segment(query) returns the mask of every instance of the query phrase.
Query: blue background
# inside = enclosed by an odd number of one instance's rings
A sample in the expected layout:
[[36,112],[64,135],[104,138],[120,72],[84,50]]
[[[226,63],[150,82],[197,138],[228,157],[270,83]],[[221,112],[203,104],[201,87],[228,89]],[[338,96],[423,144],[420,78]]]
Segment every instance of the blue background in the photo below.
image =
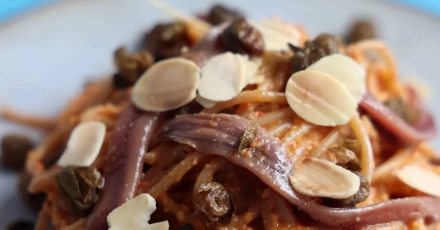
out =
[[[0,0],[0,22],[4,21],[9,18],[32,9],[39,6],[43,6],[52,2],[59,1],[61,0]],[[403,3],[440,16],[440,0],[388,0],[391,1]]]
[[58,1],[60,0],[0,0],[0,22],[4,21],[8,18],[15,16],[19,14],[40,6],[44,6],[45,5],[52,2]]

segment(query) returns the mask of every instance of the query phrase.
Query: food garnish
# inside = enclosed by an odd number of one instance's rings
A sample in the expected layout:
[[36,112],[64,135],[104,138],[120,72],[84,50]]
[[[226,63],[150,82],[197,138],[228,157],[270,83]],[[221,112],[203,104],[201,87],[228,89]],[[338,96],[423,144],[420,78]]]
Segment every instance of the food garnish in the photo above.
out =
[[243,18],[239,18],[241,19],[234,20],[223,33],[221,37],[223,44],[227,50],[235,53],[246,54],[250,56],[260,56],[265,48],[265,45],[261,33],[253,25],[248,22]]
[[56,179],[58,187],[65,196],[72,209],[72,212],[80,216],[86,214],[86,212],[90,210],[96,202],[98,198],[98,190],[103,188],[104,184],[104,179],[100,173],[96,168],[92,166],[88,167],[76,167],[70,166],[63,169],[57,174]]
[[115,52],[114,57],[114,61],[118,72],[114,76],[113,83],[116,88],[122,88],[134,85],[134,84],[145,71],[147,69],[154,63],[154,57],[147,51],[142,51],[138,53],[133,54],[129,54],[125,47],[119,47]]
[[246,80],[246,67],[244,63],[245,61],[243,56],[228,52],[214,56],[209,59],[205,65],[201,68],[201,78],[197,93],[203,98],[214,101],[226,101],[236,96],[244,87],[247,83]]
[[168,230],[169,226],[168,221],[165,221],[152,224],[147,223],[150,221],[151,215],[156,209],[156,202],[154,198],[148,194],[144,193],[139,195],[132,199],[126,202],[122,205],[115,209],[108,215],[107,220],[109,226],[109,230],[122,230],[126,229],[135,230]]
[[8,135],[3,138],[1,142],[1,164],[6,167],[18,170],[22,168],[25,164],[27,153],[35,146],[30,139],[24,136],[18,135]]
[[258,128],[256,121],[252,121],[246,129],[242,136],[241,135],[239,147],[237,152],[238,154],[242,154],[242,151],[250,146],[257,136]]
[[205,108],[210,108],[216,105],[217,101],[213,101],[202,97],[199,95],[197,95],[195,99],[195,101]]
[[321,34],[313,40],[310,40],[306,42],[303,48],[297,46],[292,43],[289,43],[289,47],[294,53],[291,59],[290,64],[291,69],[294,73],[305,69],[305,68],[321,59],[322,57],[333,54],[338,53],[342,46],[340,39],[332,35],[326,34]]
[[243,18],[243,15],[239,12],[235,10],[228,8],[225,6],[219,4],[215,4],[210,10],[208,14],[206,19],[209,23],[213,25],[217,25],[221,24],[225,22],[232,21],[236,19]]
[[187,104],[193,100],[196,96],[196,90],[199,83],[200,73],[200,69],[194,62],[181,58],[172,58],[157,63],[148,69],[137,82],[134,87],[132,93],[132,102],[139,108],[143,110],[157,112],[165,111],[175,109]]
[[412,188],[422,192],[433,196],[440,197],[440,175],[432,171],[423,168],[415,164],[411,164],[405,166],[395,172],[396,176],[404,183]]
[[326,126],[334,126],[344,124],[350,120],[352,116],[356,114],[357,104],[353,97],[346,87],[332,76],[326,73],[312,70],[304,70],[296,73],[291,76],[287,83],[285,94],[290,107],[302,118],[314,124]]
[[4,118],[49,132],[41,146],[30,151],[26,144],[27,165],[20,175],[20,190],[26,201],[31,200],[41,210],[36,229],[45,229],[52,225],[56,229],[119,230],[136,229],[282,229],[300,228],[357,229],[408,225],[411,229],[416,225],[431,227],[440,223],[440,213],[438,157],[423,143],[435,134],[434,121],[411,85],[399,83],[394,60],[386,46],[377,41],[369,40],[356,27],[349,45],[344,45],[341,38],[328,34],[310,38],[301,26],[275,19],[250,22],[239,13],[217,4],[207,13],[190,16],[157,0],[147,0],[174,17],[177,21],[158,24],[143,38],[143,46],[129,52],[122,48],[115,53],[116,71],[111,79],[88,84],[83,93],[69,104],[68,108],[56,119],[43,119],[0,110]]
[[364,69],[350,57],[340,54],[331,54],[333,55],[326,56],[322,58],[318,61],[308,67],[307,70],[313,70],[323,72],[328,74],[334,77],[348,89],[357,103],[361,101],[363,97],[366,92],[365,79],[366,74]]
[[345,39],[347,43],[355,43],[363,40],[372,39],[376,38],[377,34],[375,26],[371,21],[367,20],[358,20],[353,23],[351,27],[348,31],[348,33]]
[[214,182],[207,182],[201,184],[198,189],[196,198],[195,202],[195,206],[200,213],[210,222],[225,222],[230,221],[232,217],[235,213],[235,207],[233,199],[232,194],[225,190],[225,189],[220,183]]
[[104,141],[106,131],[106,127],[104,123],[95,121],[89,121],[78,124],[72,132],[68,141],[67,146],[64,152],[61,157],[58,161],[58,165],[65,167],[66,166],[90,166],[94,162],[98,155],[101,149],[102,145]]
[[302,162],[302,164],[297,167],[290,178],[290,183],[296,191],[302,194],[314,197],[339,198],[337,199],[347,198],[354,195],[359,190],[360,182],[359,177],[355,174],[344,168],[328,161],[315,158],[305,158]]
[[288,50],[287,44],[291,44],[298,45],[300,44],[300,37],[297,26],[292,23],[285,22],[279,19],[266,19],[259,22],[253,23],[254,27],[261,33],[265,46],[265,50],[272,51],[279,51],[284,50],[284,51]]

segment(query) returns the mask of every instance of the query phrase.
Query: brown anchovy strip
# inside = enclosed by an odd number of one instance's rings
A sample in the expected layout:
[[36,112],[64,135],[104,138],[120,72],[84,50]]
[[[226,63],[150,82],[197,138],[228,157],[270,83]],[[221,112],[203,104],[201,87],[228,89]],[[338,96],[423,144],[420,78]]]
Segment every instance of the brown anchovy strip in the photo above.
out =
[[[136,189],[140,181],[143,163],[142,159],[147,147],[151,134],[163,115],[156,113],[143,112],[132,106],[126,109],[117,122],[115,130],[110,139],[109,151],[107,154],[104,169],[104,175],[106,182],[98,201],[92,213],[88,219],[87,230],[107,230],[108,226],[106,220],[109,213],[133,197]],[[215,45],[217,38],[228,24],[226,24],[212,29],[208,36],[195,45],[186,53],[182,57],[186,58],[193,61],[200,66],[204,64],[207,59],[222,52]]]
[[436,134],[436,129],[434,120],[431,114],[426,109],[422,108],[420,100],[412,89],[409,89],[409,94],[414,102],[412,103],[415,109],[420,109],[421,113],[418,119],[411,125],[406,122],[402,119],[390,109],[368,92],[364,97],[359,106],[372,118],[379,124],[392,134],[401,142],[408,145],[411,144],[417,144],[423,141],[433,138]]
[[133,197],[140,180],[143,163],[143,157],[150,139],[152,133],[160,118],[159,113],[151,113],[143,112],[132,106],[126,109],[117,122],[116,127],[110,138],[110,146],[105,161],[104,173],[105,183],[104,187],[100,194],[98,202],[88,219],[87,230],[101,230],[108,229],[107,222],[107,217],[110,212],[124,203]]
[[302,211],[308,214],[314,219],[327,226],[349,229],[370,225],[395,221],[408,221],[423,218],[440,221],[440,199],[432,197],[414,197],[394,200],[365,206],[350,208],[330,208],[317,203],[307,197],[297,194],[290,185],[288,178],[294,170],[294,166],[290,160],[281,142],[262,129],[258,127],[256,142],[261,143],[249,150],[252,156],[246,157],[236,154],[238,144],[241,136],[249,125],[249,121],[237,115],[217,114],[199,114],[195,115],[185,115],[179,116],[170,121],[164,128],[164,135],[177,142],[191,146],[201,153],[218,155],[226,158],[232,162],[247,169],[258,177],[265,183]]

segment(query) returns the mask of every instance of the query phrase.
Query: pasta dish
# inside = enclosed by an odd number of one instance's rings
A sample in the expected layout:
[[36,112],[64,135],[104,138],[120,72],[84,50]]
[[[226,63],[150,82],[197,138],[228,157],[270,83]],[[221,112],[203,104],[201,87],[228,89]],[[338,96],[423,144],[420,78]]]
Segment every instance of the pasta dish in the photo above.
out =
[[435,137],[435,125],[416,89],[400,80],[394,57],[385,44],[375,39],[368,24],[364,22],[357,23],[347,38],[326,34],[311,36],[299,25],[276,18],[252,21],[243,17],[240,12],[217,5],[205,14],[191,17],[156,1],[149,1],[178,18],[173,22],[157,25],[146,34],[143,48],[134,52],[122,47],[116,50],[114,59],[117,72],[111,77],[88,83],[82,93],[72,100],[56,119],[45,119],[28,116],[9,110],[2,110],[2,117],[46,132],[45,140],[27,153],[25,171],[30,176],[27,192],[45,195],[35,229],[91,230],[148,229],[267,229],[440,229],[440,159],[426,142]]

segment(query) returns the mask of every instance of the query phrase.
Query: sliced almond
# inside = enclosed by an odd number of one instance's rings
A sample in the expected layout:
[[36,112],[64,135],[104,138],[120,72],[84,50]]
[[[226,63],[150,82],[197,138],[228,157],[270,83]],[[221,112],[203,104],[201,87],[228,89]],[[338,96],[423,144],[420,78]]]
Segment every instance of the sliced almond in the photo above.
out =
[[246,83],[246,71],[245,62],[242,55],[237,55],[230,52],[217,55],[209,59],[206,64],[202,67],[200,85],[199,83],[198,92],[200,96],[206,99],[214,101],[225,101],[234,97],[242,90]]
[[178,108],[192,101],[196,96],[196,90],[199,83],[200,69],[194,62],[181,58],[172,58],[157,63],[148,69],[137,82],[134,87],[132,93],[132,102],[139,108],[143,110],[158,112],[166,111]]
[[[360,230],[407,230],[407,224],[406,224],[401,221],[395,221],[391,222],[372,225],[361,228]],[[359,219],[360,221],[360,217],[358,217]],[[425,229],[423,228],[422,228],[420,229]]]
[[356,114],[357,104],[352,95],[345,86],[329,74],[312,70],[305,70],[293,74],[288,81],[285,92],[288,103],[293,110],[302,118],[314,124],[325,126],[334,126],[344,124],[346,123]]
[[215,101],[209,100],[204,98],[199,95],[197,95],[195,99],[196,103],[197,102],[205,108],[210,108],[216,105],[217,102]]
[[266,26],[273,30],[277,31],[282,34],[289,38],[290,42],[294,45],[298,46],[299,44],[300,39],[301,35],[300,31],[298,30],[298,26],[293,23],[285,21],[284,21],[280,18],[273,18],[269,19],[265,19],[261,20],[261,24]]
[[359,190],[360,184],[360,180],[358,176],[350,171],[329,161],[323,160],[316,158],[305,158],[299,166],[295,170],[290,178],[290,182],[295,191],[308,196],[317,197],[322,197],[338,199],[343,199],[354,195]]
[[440,197],[440,176],[436,173],[423,168],[417,165],[407,165],[401,169],[396,172],[396,176],[404,183],[409,186],[421,192],[434,196]]
[[156,201],[150,194],[145,193],[139,195],[123,204],[117,208],[112,211],[107,217],[107,221],[109,226],[109,230],[121,230],[125,229],[136,230],[169,230],[169,225],[168,221],[151,224],[147,223],[150,221],[151,215],[156,209]]
[[[246,56],[237,55],[238,57],[239,62],[241,62],[239,65],[244,68],[245,72],[244,79],[241,83],[239,87],[236,89],[240,89],[240,91],[244,88],[249,84],[257,84],[262,82],[264,75],[263,75],[258,72],[259,68],[261,65],[261,59],[255,58],[251,60]],[[222,101],[216,101],[207,99],[203,97],[200,94],[196,96],[195,101],[197,102],[205,108],[210,108],[216,105],[216,103],[220,102]]]
[[322,58],[318,61],[307,68],[307,70],[311,70],[320,71],[328,74],[332,76],[342,83],[351,93],[358,104],[362,99],[366,91],[365,80],[366,73],[363,67],[357,63],[349,57],[341,54],[333,54]]
[[262,35],[265,45],[265,50],[273,50],[277,51],[282,50],[288,50],[288,43],[290,43],[297,46],[300,45],[300,35],[295,25],[290,23],[284,22],[278,19],[267,19],[262,21],[259,23],[252,23]]
[[287,45],[290,41],[290,39],[284,35],[280,34],[264,25],[258,24],[253,24],[262,35],[265,46],[265,50],[275,51],[286,50],[288,49],[288,45]]
[[81,123],[75,127],[70,136],[65,150],[58,162],[58,165],[65,167],[68,166],[81,166],[88,167],[94,162],[98,155],[100,151],[105,137],[106,131],[106,127],[103,122],[91,121]]
[[255,58],[251,60],[247,60],[247,58],[245,62],[246,74],[246,85],[249,84],[257,84],[262,82],[264,77],[264,75],[258,72],[259,69],[262,63],[262,62],[261,58]]

